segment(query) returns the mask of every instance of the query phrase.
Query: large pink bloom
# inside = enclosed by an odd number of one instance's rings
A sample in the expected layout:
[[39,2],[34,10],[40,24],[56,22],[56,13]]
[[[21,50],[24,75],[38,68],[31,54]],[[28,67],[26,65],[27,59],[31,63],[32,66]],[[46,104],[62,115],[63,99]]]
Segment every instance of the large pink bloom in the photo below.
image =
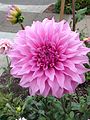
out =
[[88,69],[84,68],[83,63],[87,63],[88,59],[86,55],[90,50],[88,47],[87,49],[81,40],[80,42],[79,36],[80,35],[72,31],[71,30],[68,23],[64,21],[64,20],[58,23],[54,21],[54,19],[51,20],[45,19],[41,22],[38,21],[33,23],[31,27],[27,26],[26,28],[25,26],[25,30],[22,30],[17,33],[17,37],[15,38],[15,42],[12,50],[9,54],[9,55],[11,59],[11,65],[12,69],[11,71],[12,75],[18,78],[21,78],[20,83],[21,86],[24,87],[29,88],[30,94],[33,95],[38,94],[36,95],[41,95],[46,96],[51,95],[56,97],[59,98],[65,94],[68,93],[72,93],[74,92],[77,85],[83,83],[85,79],[83,73],[85,73]]

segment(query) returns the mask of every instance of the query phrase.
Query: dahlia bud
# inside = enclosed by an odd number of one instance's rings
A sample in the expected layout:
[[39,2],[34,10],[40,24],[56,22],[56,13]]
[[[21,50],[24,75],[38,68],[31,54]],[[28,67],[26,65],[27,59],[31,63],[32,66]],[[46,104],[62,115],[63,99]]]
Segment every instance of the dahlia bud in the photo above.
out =
[[7,20],[11,22],[13,24],[15,24],[19,22],[20,23],[22,23],[24,18],[21,16],[22,13],[20,8],[15,5],[13,5],[9,7],[8,15],[7,16]]

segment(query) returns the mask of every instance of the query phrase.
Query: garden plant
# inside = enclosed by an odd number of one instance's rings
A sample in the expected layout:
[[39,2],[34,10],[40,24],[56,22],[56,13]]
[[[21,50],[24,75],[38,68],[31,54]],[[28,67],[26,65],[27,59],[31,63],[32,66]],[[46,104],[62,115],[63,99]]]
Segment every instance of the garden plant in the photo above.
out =
[[[90,36],[85,36],[81,33],[77,33],[75,29],[75,24],[79,21],[83,19],[84,15],[82,13],[82,9],[75,19],[75,9],[73,8],[73,22],[73,28],[70,28],[69,23],[65,20],[60,19],[60,22],[56,22],[54,18],[50,19],[46,18],[41,22],[39,21],[34,21],[32,25],[24,27],[23,23],[24,17],[22,16],[22,12],[19,7],[15,5],[11,5],[8,12],[7,16],[7,20],[11,22],[13,26],[14,25],[19,23],[21,28],[16,34],[16,36],[13,41],[6,39],[1,38],[0,43],[0,54],[6,55],[7,62],[7,66],[8,67],[4,68],[3,67],[4,71],[0,77],[0,120],[89,120],[90,118],[90,64]],[[83,13],[86,13],[85,9]]]

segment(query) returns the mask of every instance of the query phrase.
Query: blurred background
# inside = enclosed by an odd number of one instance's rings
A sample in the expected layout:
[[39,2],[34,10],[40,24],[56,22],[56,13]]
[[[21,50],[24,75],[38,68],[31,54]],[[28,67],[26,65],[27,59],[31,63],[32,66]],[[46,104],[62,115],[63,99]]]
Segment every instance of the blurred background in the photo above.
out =
[[3,0],[0,0],[1,3],[10,4],[16,4],[29,5],[46,5],[52,3],[57,1],[55,0],[5,0],[7,1]]

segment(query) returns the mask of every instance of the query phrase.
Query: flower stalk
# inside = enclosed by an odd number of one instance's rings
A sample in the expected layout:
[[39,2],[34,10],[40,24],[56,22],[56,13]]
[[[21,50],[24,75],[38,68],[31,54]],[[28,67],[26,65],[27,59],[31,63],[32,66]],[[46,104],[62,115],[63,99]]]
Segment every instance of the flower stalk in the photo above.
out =
[[60,22],[63,18],[64,14],[64,12],[65,0],[61,0],[61,4],[60,11]]
[[75,31],[75,25],[76,21],[75,16],[75,0],[72,0],[72,9],[73,21],[73,26],[72,30]]
[[23,31],[25,29],[22,23],[19,23]]
[[10,63],[7,55],[6,58],[7,63],[8,67],[7,65],[8,69],[10,67]]
[[65,114],[67,113],[65,105],[65,101],[64,96],[62,99],[61,97],[61,102],[63,110]]

